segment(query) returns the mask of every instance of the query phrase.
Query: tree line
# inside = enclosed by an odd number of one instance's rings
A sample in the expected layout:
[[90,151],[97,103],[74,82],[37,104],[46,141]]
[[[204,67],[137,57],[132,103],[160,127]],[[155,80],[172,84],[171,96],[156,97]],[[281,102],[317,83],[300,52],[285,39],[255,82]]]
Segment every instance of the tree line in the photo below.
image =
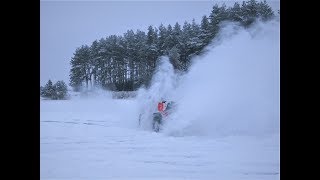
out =
[[236,22],[247,29],[255,20],[259,19],[265,21],[272,19],[275,15],[271,7],[267,4],[266,0],[259,2],[254,0],[243,1],[241,5],[236,1],[232,7],[227,7],[224,3],[220,6],[217,4],[213,5],[212,10],[209,16],[203,15],[200,25],[193,19],[191,23],[186,21],[181,26],[178,22],[172,25],[165,26],[162,24],[158,27],[149,26],[147,32],[129,30],[121,36],[111,35],[107,37],[96,40],[90,45],[83,45],[75,50],[70,62],[71,66],[70,73],[70,81],[69,85],[76,91],[80,91],[82,88],[87,89],[93,87],[99,87],[114,91],[132,91],[137,89],[143,85],[148,87],[149,85],[159,57],[166,55],[169,59],[176,71],[186,72],[190,66],[190,61],[192,57],[204,53],[204,49],[216,36],[220,29],[220,23],[224,21]]
[[50,79],[49,79],[45,86],[44,87],[40,86],[40,96],[47,99],[59,100],[62,99],[67,99],[69,95],[68,96],[68,91],[66,83],[63,81],[57,81],[54,85]]

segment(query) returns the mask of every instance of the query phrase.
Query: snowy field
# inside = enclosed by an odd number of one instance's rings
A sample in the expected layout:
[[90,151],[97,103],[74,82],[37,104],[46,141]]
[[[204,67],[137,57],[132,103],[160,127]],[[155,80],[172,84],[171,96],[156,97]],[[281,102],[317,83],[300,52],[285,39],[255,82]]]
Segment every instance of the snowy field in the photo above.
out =
[[[107,100],[101,99],[95,101],[96,106],[86,106],[89,100],[59,101],[41,101],[41,137],[40,141],[41,179],[169,179],[279,179],[279,135],[272,135],[263,137],[235,136],[212,138],[198,136],[175,137],[149,131],[145,131],[137,129],[137,113],[134,108],[136,102],[128,100]],[[129,116],[133,119],[122,119]]]
[[[100,92],[95,96],[84,97],[74,96],[69,100],[40,100],[40,176],[42,180],[84,179],[88,180],[101,179],[168,179],[177,180],[181,179],[230,180],[273,180],[280,179],[279,94],[279,22],[273,21],[266,24],[259,24],[249,30],[243,30],[235,25],[226,26],[220,36],[223,41],[213,42],[214,48],[209,47],[209,52],[196,60],[189,73],[185,75],[178,75],[174,73],[171,65],[166,58],[163,58],[152,81],[151,89],[139,89],[137,97],[129,99],[113,99],[110,94]],[[164,125],[161,133],[156,133],[151,130],[148,115],[156,109],[156,102],[161,97],[174,100],[178,105],[178,109]],[[143,120],[142,125],[138,127],[138,118],[140,113],[147,114]]]

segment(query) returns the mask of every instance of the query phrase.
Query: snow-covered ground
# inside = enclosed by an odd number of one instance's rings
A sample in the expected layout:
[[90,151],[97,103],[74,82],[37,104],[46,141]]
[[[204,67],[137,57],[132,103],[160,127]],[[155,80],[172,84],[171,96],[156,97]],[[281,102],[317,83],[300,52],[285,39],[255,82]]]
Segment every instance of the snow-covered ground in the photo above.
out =
[[[145,131],[137,129],[137,112],[135,108],[136,103],[132,100],[122,100],[100,99],[93,102],[87,100],[53,101],[41,101],[41,137],[40,141],[41,179],[150,179],[266,179],[279,179],[279,136],[275,134],[260,137],[246,136],[229,136],[217,138],[211,138],[204,136],[180,136],[176,137],[150,131]],[[128,119],[123,117],[133,117]]]
[[[174,73],[172,67],[167,59],[163,58],[152,81],[151,89],[140,89],[136,98],[126,99],[113,99],[111,94],[99,92],[94,96],[74,96],[69,100],[40,100],[40,172],[41,179],[91,179],[171,179],[175,180],[184,179],[254,180],[261,179],[271,180],[280,179],[279,95],[279,22],[273,21],[266,24],[260,24],[249,30],[243,30],[234,25],[226,27],[220,37],[225,40],[215,42],[209,53],[197,59],[188,74],[181,76]],[[173,99],[178,105],[178,109],[164,126],[160,133],[156,133],[151,130],[151,122],[147,115],[143,120],[140,128],[138,125],[138,118],[140,113],[152,113],[156,108],[156,101],[160,98]]]

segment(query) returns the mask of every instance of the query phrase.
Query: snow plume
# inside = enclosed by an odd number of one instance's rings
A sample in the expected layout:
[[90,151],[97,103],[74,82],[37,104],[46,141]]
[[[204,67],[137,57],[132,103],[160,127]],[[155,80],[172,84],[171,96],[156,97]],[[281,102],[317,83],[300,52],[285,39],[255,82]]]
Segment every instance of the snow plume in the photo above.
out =
[[177,86],[178,78],[177,74],[175,74],[173,67],[169,60],[169,58],[164,56],[160,58],[158,62],[156,71],[152,78],[151,84],[150,88],[146,89],[143,88],[139,89],[137,98],[141,108],[142,115],[140,118],[140,124],[143,128],[147,129],[151,129],[151,122],[153,112],[157,112],[157,103],[162,100],[172,100],[174,96],[174,90]]
[[112,97],[112,92],[101,89],[103,88],[96,87],[96,88],[88,90],[84,90],[79,93],[79,98],[84,100],[87,99],[92,99],[90,100],[97,99],[97,100],[104,99],[111,99]]
[[[209,46],[207,54],[194,60],[194,64],[188,73],[183,78],[181,83],[176,90],[176,98],[179,107],[176,112],[172,117],[172,121],[167,121],[162,131],[166,134],[178,136],[193,135],[219,136],[238,135],[262,135],[279,132],[279,60],[280,56],[279,47],[279,21],[271,21],[267,23],[257,22],[252,28],[248,29],[240,28],[233,24],[225,26],[221,31],[218,40]],[[157,93],[156,99],[165,94],[160,93],[164,89],[166,93],[172,89],[172,72],[166,73],[166,76],[161,78],[156,76],[154,84],[150,93]],[[162,88],[160,82],[164,83]]]

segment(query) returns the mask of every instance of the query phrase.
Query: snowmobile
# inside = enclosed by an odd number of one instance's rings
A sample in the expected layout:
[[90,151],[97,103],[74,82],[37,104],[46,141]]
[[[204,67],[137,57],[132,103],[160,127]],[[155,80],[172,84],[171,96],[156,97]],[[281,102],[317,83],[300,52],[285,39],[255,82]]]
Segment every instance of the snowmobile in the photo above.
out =
[[[161,126],[166,119],[171,115],[174,110],[176,105],[175,104],[173,101],[168,102],[164,101],[158,103],[158,111],[153,113],[152,118],[152,127],[153,131],[158,132],[160,131],[161,127]],[[140,114],[139,121],[139,126],[140,124],[142,114]]]

